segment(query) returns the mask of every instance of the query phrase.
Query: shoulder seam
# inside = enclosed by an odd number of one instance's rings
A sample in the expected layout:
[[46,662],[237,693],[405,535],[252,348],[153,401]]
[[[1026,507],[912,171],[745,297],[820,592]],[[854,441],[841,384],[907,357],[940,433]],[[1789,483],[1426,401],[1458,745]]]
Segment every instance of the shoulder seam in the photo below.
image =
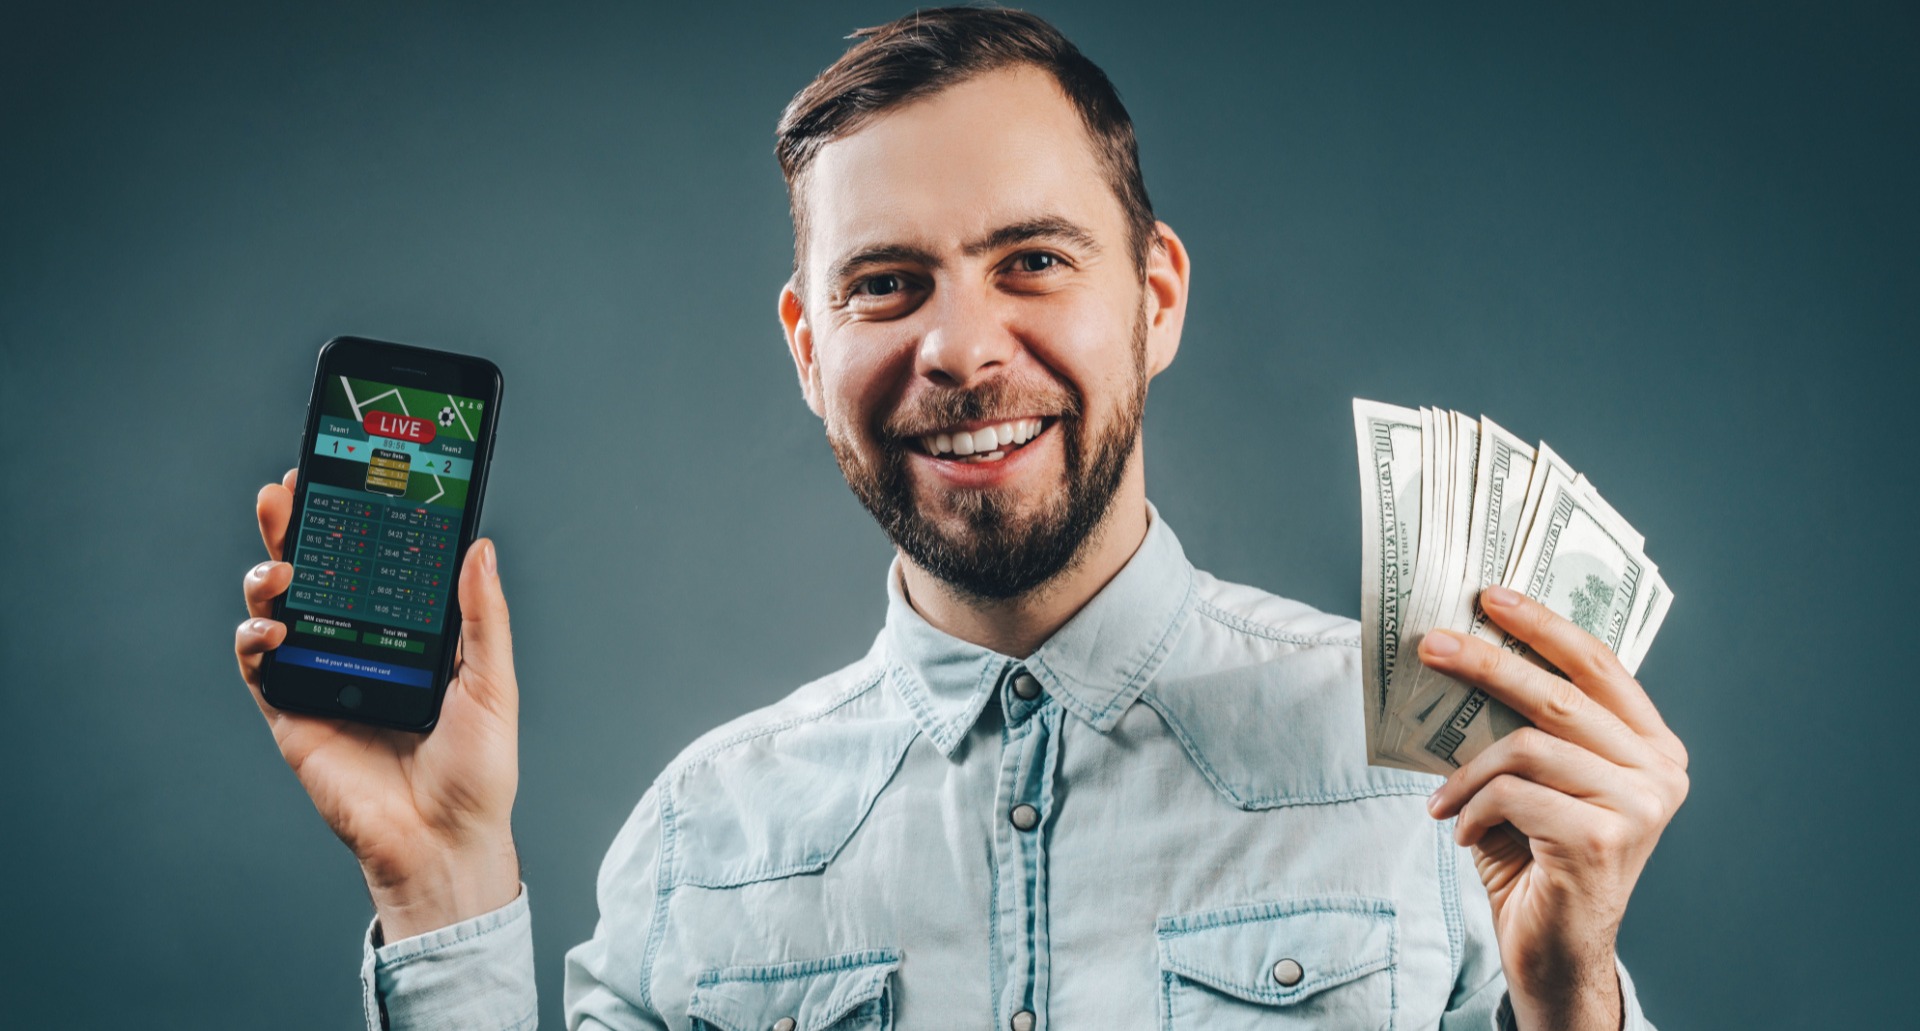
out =
[[1196,600],[1196,608],[1210,619],[1227,627],[1265,639],[1305,646],[1333,645],[1358,648],[1361,644],[1358,637],[1345,637],[1326,634],[1301,634],[1288,631],[1267,624],[1255,622],[1235,613],[1224,610],[1205,597]]
[[678,757],[667,765],[655,780],[656,785],[687,769],[746,742],[824,718],[870,690],[883,678],[885,666],[876,664],[876,668],[818,709],[801,713],[767,725],[747,728],[714,743],[697,753]]

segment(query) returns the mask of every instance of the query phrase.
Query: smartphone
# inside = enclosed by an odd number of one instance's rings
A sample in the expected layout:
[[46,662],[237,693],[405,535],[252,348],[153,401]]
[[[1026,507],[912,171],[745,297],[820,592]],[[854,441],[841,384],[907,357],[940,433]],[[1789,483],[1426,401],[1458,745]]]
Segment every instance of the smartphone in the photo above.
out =
[[503,384],[498,367],[483,358],[343,335],[320,348],[302,442],[291,518],[281,559],[294,565],[291,585],[275,602],[272,616],[289,628],[283,644],[263,657],[263,696],[275,707],[425,733],[435,725],[451,673],[460,626],[457,579],[481,514]]

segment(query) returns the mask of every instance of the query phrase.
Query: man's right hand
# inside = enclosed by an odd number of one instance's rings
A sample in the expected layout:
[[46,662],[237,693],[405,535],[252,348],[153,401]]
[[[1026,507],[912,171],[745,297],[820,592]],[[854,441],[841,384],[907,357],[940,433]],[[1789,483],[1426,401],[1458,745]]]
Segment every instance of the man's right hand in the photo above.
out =
[[517,784],[517,689],[512,660],[510,627],[491,540],[475,540],[459,573],[458,588],[462,620],[454,670],[435,730],[425,735],[279,710],[261,694],[261,656],[284,642],[287,627],[271,618],[273,601],[292,581],[292,566],[283,559],[297,472],[289,470],[282,481],[259,491],[256,514],[269,559],[245,575],[242,587],[251,617],[237,629],[235,650],[241,674],[270,727],[279,748],[324,819],[360,862],[387,941],[397,941],[499,908],[516,898],[521,880],[509,822]]

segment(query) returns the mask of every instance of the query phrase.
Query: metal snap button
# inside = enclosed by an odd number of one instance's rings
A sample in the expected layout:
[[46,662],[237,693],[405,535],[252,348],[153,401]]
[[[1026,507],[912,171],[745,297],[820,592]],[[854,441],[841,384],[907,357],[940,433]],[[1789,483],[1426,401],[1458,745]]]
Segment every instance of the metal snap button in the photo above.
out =
[[1015,676],[1012,684],[1015,695],[1024,700],[1033,700],[1041,694],[1041,686],[1035,677],[1023,672]]
[[1278,961],[1273,968],[1272,973],[1273,979],[1283,987],[1290,987],[1299,983],[1304,977],[1303,967],[1296,960],[1289,958]]
[[1021,804],[1014,806],[1010,812],[1010,821],[1015,828],[1021,831],[1030,831],[1039,823],[1038,811],[1032,806],[1027,804]]
[[1035,1015],[1031,1011],[1021,1010],[1012,1015],[1010,1022],[1011,1031],[1032,1031],[1035,1025]]
[[774,1023],[772,1031],[795,1031],[797,1023],[793,1017],[789,1016],[781,1018]]

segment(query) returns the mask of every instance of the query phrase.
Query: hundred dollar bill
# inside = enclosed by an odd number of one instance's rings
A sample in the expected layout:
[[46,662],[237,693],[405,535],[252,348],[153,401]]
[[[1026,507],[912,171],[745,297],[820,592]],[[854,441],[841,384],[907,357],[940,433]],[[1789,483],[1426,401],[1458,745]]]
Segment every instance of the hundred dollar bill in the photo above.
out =
[[[1619,655],[1637,628],[1632,617],[1639,613],[1643,624],[1651,623],[1652,586],[1659,581],[1655,567],[1641,552],[1636,535],[1588,490],[1582,490],[1565,466],[1542,463],[1534,475],[1543,477],[1536,510],[1524,541],[1516,551],[1505,585],[1520,592],[1583,628]],[[1428,757],[1455,768],[1500,738],[1526,724],[1524,719],[1481,689],[1455,685],[1417,731],[1421,747]],[[1501,646],[1539,664],[1548,665],[1520,640],[1504,635]]]
[[[1502,580],[1511,554],[1527,492],[1526,488],[1535,463],[1535,449],[1488,418],[1481,417],[1475,435],[1473,485],[1462,561],[1455,567],[1454,588],[1443,605],[1443,615],[1432,625],[1468,634],[1480,634],[1488,619],[1478,603],[1479,591]],[[1420,663],[1394,702],[1398,716],[1382,750],[1432,772],[1447,772],[1420,749],[1405,745],[1456,681]]]
[[1356,399],[1353,408],[1362,494],[1362,661],[1367,710],[1364,714],[1369,755],[1374,755],[1379,723],[1386,709],[1392,666],[1400,652],[1400,638],[1414,577],[1414,568],[1421,531],[1422,419],[1418,411]]
[[1620,657],[1628,673],[1636,674],[1672,603],[1673,593],[1656,568],[1651,574],[1651,584],[1648,592],[1649,603],[1640,615],[1635,619],[1631,637]]
[[1475,492],[1480,433],[1478,423],[1459,413],[1435,409],[1430,425],[1435,435],[1433,474],[1423,478],[1423,487],[1431,483],[1433,499],[1427,511],[1432,523],[1425,525],[1416,569],[1414,601],[1401,642],[1401,652],[1392,674],[1389,702],[1378,737],[1378,755],[1416,766],[1423,765],[1423,756],[1402,746],[1420,722],[1416,697],[1421,682],[1433,674],[1417,657],[1419,639],[1437,626],[1447,626],[1467,570],[1469,529]]

